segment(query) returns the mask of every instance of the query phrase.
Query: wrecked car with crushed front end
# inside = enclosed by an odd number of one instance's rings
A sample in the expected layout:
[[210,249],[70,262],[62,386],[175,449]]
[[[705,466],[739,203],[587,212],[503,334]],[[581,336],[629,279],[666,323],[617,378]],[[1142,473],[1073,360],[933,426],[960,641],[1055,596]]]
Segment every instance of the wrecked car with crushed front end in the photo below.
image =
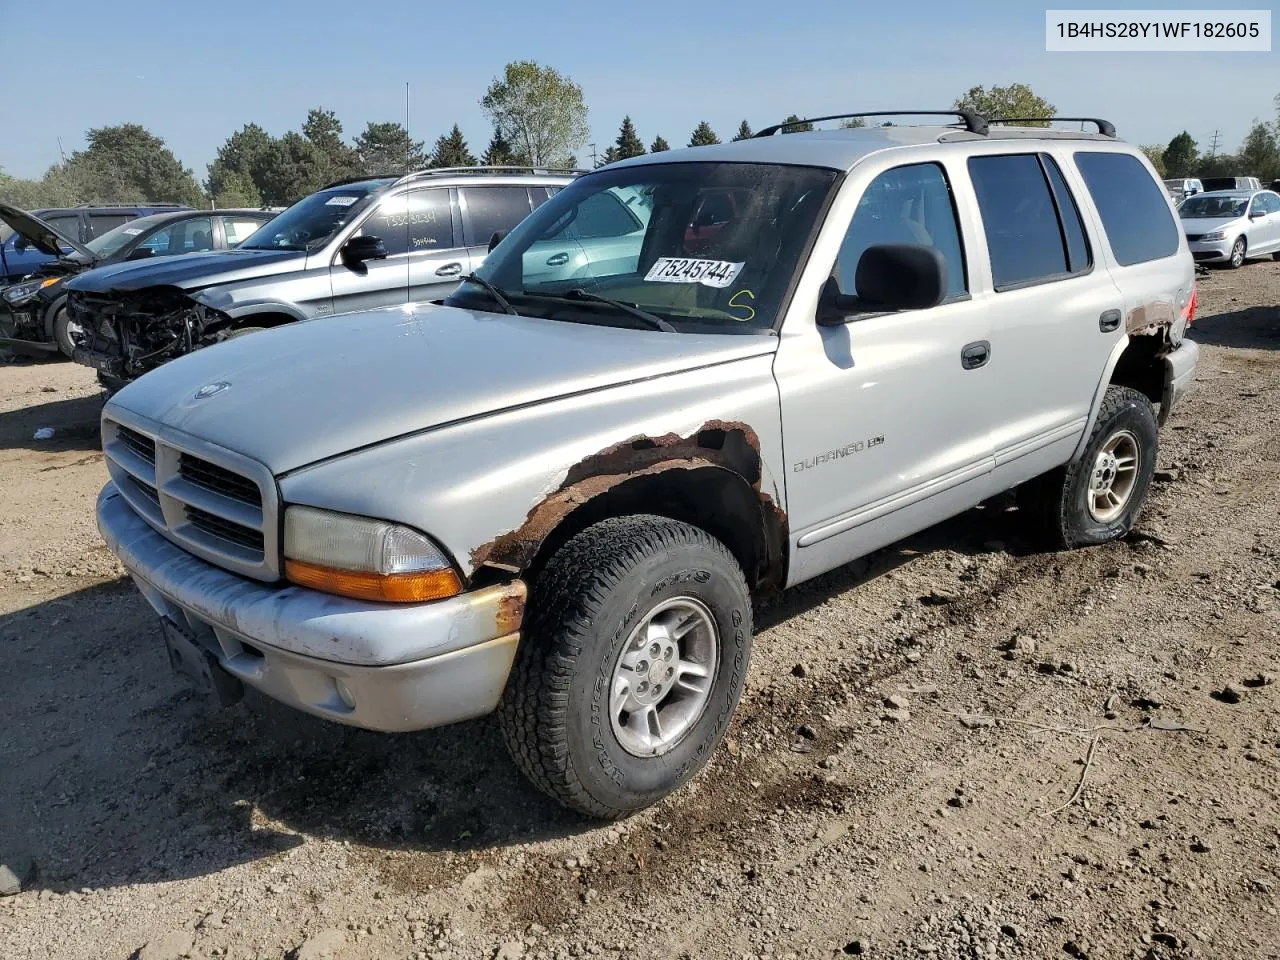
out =
[[417,730],[497,711],[510,752],[533,783],[565,804],[598,817],[622,817],[676,790],[708,762],[728,728],[748,673],[755,599],[809,579],[1016,486],[1026,531],[1067,548],[1114,540],[1132,529],[1156,464],[1157,430],[1193,378],[1198,348],[1184,335],[1194,313],[1194,266],[1165,195],[1143,155],[1108,134],[992,127],[965,113],[962,126],[880,127],[774,136],[635,158],[585,174],[531,213],[441,305],[409,304],[272,330],[178,358],[128,385],[105,404],[101,431],[111,480],[98,498],[98,527],[158,615],[169,659],[219,701],[249,685],[297,709],[382,732]]

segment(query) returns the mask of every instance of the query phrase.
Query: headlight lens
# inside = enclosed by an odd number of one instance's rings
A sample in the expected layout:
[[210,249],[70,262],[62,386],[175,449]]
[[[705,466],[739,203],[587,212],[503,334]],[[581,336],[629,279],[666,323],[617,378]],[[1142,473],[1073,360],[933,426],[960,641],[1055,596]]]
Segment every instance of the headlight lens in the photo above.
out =
[[1208,241],[1219,241],[1225,239],[1225,235],[1224,231],[1211,231],[1213,232],[1206,233],[1201,236],[1201,240]]
[[289,506],[285,513],[284,548],[286,577],[294,583],[325,592],[369,600],[389,602],[421,602],[453,596],[461,592],[463,585],[448,558],[428,537],[410,528],[389,522],[301,506]]
[[12,285],[4,290],[3,295],[5,300],[10,303],[16,303],[34,295],[42,289],[58,282],[61,277],[50,277],[42,279],[27,281]]

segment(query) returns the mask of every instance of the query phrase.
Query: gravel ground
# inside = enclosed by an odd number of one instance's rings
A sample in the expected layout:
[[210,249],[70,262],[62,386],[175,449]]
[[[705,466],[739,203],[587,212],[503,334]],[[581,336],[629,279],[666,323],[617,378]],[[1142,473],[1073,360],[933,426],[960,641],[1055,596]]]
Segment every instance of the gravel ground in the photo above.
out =
[[[1194,335],[1205,346],[1196,389],[1162,433],[1158,480],[1136,533],[1123,542],[1076,553],[1037,554],[1021,533],[1017,511],[998,501],[788,593],[764,610],[747,692],[728,740],[697,782],[647,813],[605,827],[568,815],[528,787],[508,763],[492,719],[406,737],[370,734],[294,714],[252,694],[232,710],[213,716],[168,673],[152,615],[95,534],[92,501],[105,475],[95,433],[100,403],[90,370],[63,362],[0,365],[0,860],[23,880],[21,893],[0,897],[0,959],[326,958],[621,957],[1280,958],[1280,321],[1280,262],[1204,277]],[[56,429],[52,441],[31,439],[43,425]]]

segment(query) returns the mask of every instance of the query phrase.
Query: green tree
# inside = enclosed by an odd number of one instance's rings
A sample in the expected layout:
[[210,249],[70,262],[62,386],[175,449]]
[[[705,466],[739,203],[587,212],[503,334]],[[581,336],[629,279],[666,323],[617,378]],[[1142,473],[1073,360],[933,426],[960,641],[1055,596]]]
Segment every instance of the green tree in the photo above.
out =
[[303,125],[302,132],[306,139],[316,146],[324,157],[327,169],[325,176],[326,180],[335,180],[358,173],[358,164],[355,150],[344,142],[342,137],[343,127],[333,111],[320,108],[312,108],[308,113],[307,118]]
[[690,140],[687,146],[693,147],[718,144],[721,142],[718,137],[714,132],[707,121],[701,121],[694,130]]
[[741,122],[736,135],[732,138],[734,142],[746,140],[753,137],[753,131],[747,120],[743,119]]
[[623,119],[614,149],[615,155],[614,160],[627,159],[645,154],[646,150],[636,131],[629,114]]
[[[1036,94],[1028,85],[1015,83],[1007,86],[994,86],[989,90],[980,85],[971,88],[954,102],[954,108],[972,110],[989,119],[1048,119],[1056,115],[1058,109]],[[1048,123],[1032,123],[1031,126],[1048,126]]]
[[1257,177],[1265,184],[1280,176],[1280,149],[1275,132],[1270,124],[1256,121],[1245,137],[1238,155],[1241,175]]
[[190,169],[183,167],[163,141],[138,124],[127,123],[88,130],[87,147],[73,154],[60,171],[71,191],[82,193],[85,202],[170,202],[203,206],[204,196]]
[[506,166],[517,165],[518,160],[513,152],[510,144],[499,130],[495,130],[488,146],[481,160],[482,164],[486,166]]
[[863,128],[867,125],[865,119],[861,117],[853,117],[842,119],[839,124],[839,129],[858,129]]
[[649,149],[651,153],[664,152],[670,150],[670,146],[668,143],[661,135],[656,136]]
[[605,150],[604,154],[600,156],[596,164],[597,168],[616,162],[619,158],[617,148],[611,145]]
[[1222,153],[1213,155],[1204,155],[1199,158],[1194,169],[1189,175],[1199,178],[1226,176],[1235,176],[1240,174],[1241,163],[1237,156],[1227,153]]
[[428,165],[435,168],[476,166],[476,159],[470,152],[459,126],[455,122],[449,134],[440,136],[437,140]]
[[400,174],[424,168],[427,164],[423,142],[412,140],[407,130],[399,122],[368,122],[364,131],[353,142],[358,167],[365,174],[395,173]]
[[315,143],[300,133],[292,131],[273,141],[267,155],[261,180],[258,184],[265,206],[287,206],[312,193],[336,178],[332,176],[329,160]]
[[265,175],[265,166],[268,161],[273,139],[265,130],[256,124],[249,123],[229,137],[218,150],[215,160],[209,166],[205,187],[208,194],[215,198],[229,192],[228,177],[236,181],[235,191],[243,191],[243,181],[245,177],[252,183],[257,194],[262,195],[261,180]]
[[785,125],[781,132],[784,134],[789,134],[805,132],[811,132],[815,129],[813,123],[803,120],[795,114],[791,114],[783,121]]
[[1182,178],[1192,176],[1200,166],[1196,141],[1185,130],[1172,138],[1162,155],[1163,164],[1166,176],[1170,178]]
[[1160,178],[1166,178],[1166,171],[1163,160],[1164,148],[1158,144],[1154,145],[1144,145],[1140,147],[1141,151],[1145,154],[1152,164]]
[[243,207],[259,207],[263,205],[262,196],[254,181],[249,175],[237,171],[233,171],[221,176],[219,191],[212,195],[214,206],[220,209]]
[[493,125],[513,146],[513,151],[524,162],[537,166],[560,165],[588,136],[587,109],[581,87],[554,69],[531,61],[518,61],[506,64],[502,77],[494,79],[480,103]]

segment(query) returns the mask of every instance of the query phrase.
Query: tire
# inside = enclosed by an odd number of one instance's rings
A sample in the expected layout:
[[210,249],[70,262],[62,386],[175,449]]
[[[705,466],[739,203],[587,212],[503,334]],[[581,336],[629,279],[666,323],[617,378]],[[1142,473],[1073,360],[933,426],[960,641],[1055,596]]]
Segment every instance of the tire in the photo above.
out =
[[1231,269],[1238,269],[1244,264],[1246,256],[1247,246],[1245,238],[1242,236],[1237,238],[1231,250],[1228,264]]
[[1280,261],[1280,251],[1272,253],[1273,260]]
[[69,359],[73,356],[76,343],[72,337],[71,321],[64,299],[53,306],[52,332],[53,338],[62,354]]
[[[534,585],[518,653],[498,712],[504,740],[517,765],[538,788],[571,809],[598,818],[617,819],[653,804],[692,778],[708,761],[725,732],[743,689],[752,642],[752,611],[749,591],[739,564],[722,543],[696,527],[662,517],[641,515],[604,520],[575,535],[552,557]],[[656,708],[671,742],[661,744],[646,727],[644,707],[614,713],[609,706],[620,682],[627,691],[625,706],[642,693],[644,676],[673,683]],[[658,674],[668,650],[649,660],[633,661],[634,673],[623,666],[627,658],[647,655],[682,610],[700,623],[676,642],[675,676]],[[701,657],[707,661],[707,677],[689,676],[688,682],[704,690],[696,693],[680,683],[684,667]],[[642,639],[635,635],[651,622],[657,626]],[[713,652],[708,645],[712,626],[716,634]],[[655,681],[646,695],[655,696],[659,686]]]
[[[1050,546],[1068,549],[1096,545],[1123,537],[1132,529],[1154,474],[1158,445],[1157,420],[1152,403],[1145,395],[1129,387],[1109,386],[1082,455],[1075,462],[1034,479],[1019,490],[1019,505],[1031,516],[1033,524]],[[1109,470],[1112,494],[1123,497],[1120,505],[1109,504],[1093,489],[1095,480],[1105,484]],[[1119,463],[1132,454],[1132,473],[1115,469],[1115,463],[1109,464],[1103,452],[1110,450]],[[1128,475],[1130,483],[1125,487],[1121,481]]]

